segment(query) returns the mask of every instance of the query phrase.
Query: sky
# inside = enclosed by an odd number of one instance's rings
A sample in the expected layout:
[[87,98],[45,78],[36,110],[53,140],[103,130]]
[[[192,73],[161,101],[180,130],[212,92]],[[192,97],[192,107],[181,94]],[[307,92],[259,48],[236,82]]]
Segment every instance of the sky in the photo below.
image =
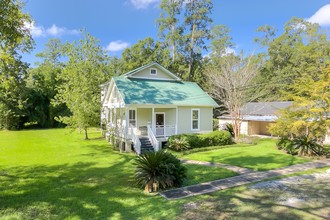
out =
[[[33,37],[35,41],[35,48],[30,54],[26,54],[22,57],[25,61],[33,65],[37,60],[34,55],[39,52],[43,51],[45,45],[50,38],[59,38],[63,43],[81,39],[81,34],[80,30],[84,29],[93,36],[99,39],[101,44],[108,52],[112,56],[120,56],[123,50],[128,47],[147,37],[158,39],[158,30],[156,24],[156,19],[160,16],[159,0],[42,0],[25,0],[25,6],[24,11],[30,14],[34,22],[29,25]],[[213,10],[211,16],[213,20],[213,25],[217,25],[221,24],[225,25],[231,30],[230,34],[235,44],[235,50],[239,51],[243,50],[246,53],[253,53],[257,50],[258,45],[253,43],[253,39],[259,36],[256,31],[258,27],[265,25],[271,25],[281,31],[287,21],[294,17],[299,17],[318,24],[326,31],[330,34],[330,0],[237,0],[213,0]]]

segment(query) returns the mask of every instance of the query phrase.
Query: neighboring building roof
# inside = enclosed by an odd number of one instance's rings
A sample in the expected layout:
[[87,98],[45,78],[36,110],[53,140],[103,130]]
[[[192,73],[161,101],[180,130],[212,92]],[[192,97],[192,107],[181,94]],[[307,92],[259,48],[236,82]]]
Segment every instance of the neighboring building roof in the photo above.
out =
[[242,115],[259,116],[276,116],[276,112],[277,114],[279,110],[282,109],[286,108],[292,105],[292,102],[288,101],[284,101],[286,102],[252,102],[248,103],[241,109],[241,113]]
[[125,104],[165,104],[169,105],[192,106],[207,106],[218,107],[217,103],[205,92],[194,82],[172,81],[166,81],[143,79],[137,79],[129,78],[122,76],[117,77],[113,77],[113,79],[122,96],[124,100]]
[[[285,101],[283,102],[250,102],[243,106],[241,110],[241,119],[247,121],[255,121],[272,122],[276,120],[278,118],[276,114],[277,114],[279,110],[286,108],[292,105],[293,103],[289,101]],[[221,119],[229,120],[233,119],[229,115],[225,115],[224,116],[220,116],[217,118]]]

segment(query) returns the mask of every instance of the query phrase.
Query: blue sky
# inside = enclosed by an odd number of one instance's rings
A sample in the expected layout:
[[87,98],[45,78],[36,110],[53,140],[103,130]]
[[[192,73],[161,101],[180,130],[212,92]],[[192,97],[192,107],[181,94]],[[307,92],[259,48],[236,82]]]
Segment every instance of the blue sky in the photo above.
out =
[[[95,0],[91,1],[87,0],[25,0],[25,11],[29,13],[35,22],[30,26],[36,45],[34,51],[28,55],[24,55],[24,60],[32,64],[36,61],[34,54],[43,50],[45,43],[51,38],[59,38],[63,42],[77,40],[81,37],[79,30],[84,29],[92,35],[100,40],[103,47],[108,49],[109,55],[120,55],[124,48],[135,44],[139,40],[150,36],[157,39],[157,29],[155,21],[159,16],[160,12],[159,5],[159,0]],[[285,23],[292,17],[301,17],[320,24],[330,34],[330,7],[329,0],[278,0],[274,1],[260,0],[213,0],[214,8],[211,16],[213,20],[214,25],[223,24],[231,29],[231,35],[236,46],[237,51],[243,50],[247,53],[252,53],[259,47],[253,43],[253,39],[258,36],[256,29],[261,26],[266,24],[274,26],[279,30],[282,30]]]

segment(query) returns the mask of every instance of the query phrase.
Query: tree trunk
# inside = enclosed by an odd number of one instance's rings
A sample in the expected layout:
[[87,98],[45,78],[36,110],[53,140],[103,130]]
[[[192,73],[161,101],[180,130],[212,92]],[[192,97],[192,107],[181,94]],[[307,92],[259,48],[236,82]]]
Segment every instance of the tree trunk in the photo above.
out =
[[84,130],[85,136],[85,140],[88,140],[88,136],[87,127],[85,127]]
[[195,28],[195,24],[193,24],[192,29],[191,39],[190,50],[189,60],[188,75],[188,81],[191,81],[193,78],[192,70],[193,56],[194,42],[195,38],[194,40]]
[[175,34],[175,24],[173,24],[172,27],[172,63],[176,62],[175,61],[175,40],[173,38],[174,32]]

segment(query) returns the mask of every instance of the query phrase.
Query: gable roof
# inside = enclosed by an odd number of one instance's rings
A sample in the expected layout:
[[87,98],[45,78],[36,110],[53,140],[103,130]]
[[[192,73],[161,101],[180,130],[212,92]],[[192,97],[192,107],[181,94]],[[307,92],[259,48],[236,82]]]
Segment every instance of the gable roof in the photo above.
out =
[[275,116],[277,112],[281,109],[287,108],[288,107],[292,105],[292,102],[288,101],[283,101],[285,102],[250,102],[243,106],[242,110],[241,108],[241,113],[242,115],[261,116]]
[[218,104],[205,92],[195,83],[192,82],[155,80],[145,79],[128,78],[123,76],[113,77],[115,83],[124,100],[125,104],[153,104],[187,106],[205,106],[218,107]]
[[141,71],[150,67],[155,66],[162,70],[168,75],[176,81],[181,81],[181,79],[171,72],[156,62],[152,62],[152,63],[145,65],[128,72],[127,73],[122,75],[124,77],[134,77],[135,74]]

